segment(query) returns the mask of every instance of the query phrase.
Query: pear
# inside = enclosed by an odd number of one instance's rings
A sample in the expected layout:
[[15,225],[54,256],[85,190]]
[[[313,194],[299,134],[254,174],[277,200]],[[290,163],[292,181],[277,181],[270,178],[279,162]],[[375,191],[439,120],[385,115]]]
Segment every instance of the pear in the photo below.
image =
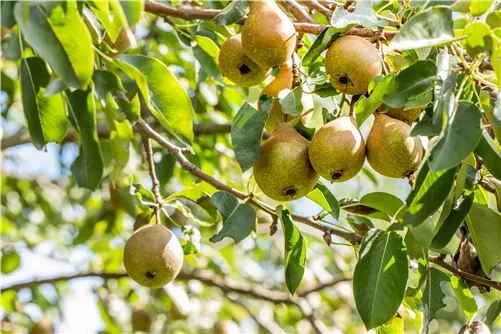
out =
[[[419,116],[422,110],[426,109],[426,105],[420,107],[404,110],[404,106],[397,108],[390,108],[386,111],[386,115],[396,119],[400,120],[409,124],[412,124]],[[378,108],[378,112],[383,112],[387,105],[383,104]]]
[[266,68],[282,65],[291,57],[296,45],[296,32],[293,24],[287,16],[277,5],[273,0],[265,0],[261,1],[250,1],[250,6],[249,13],[242,30],[242,44],[246,54],[250,58],[255,62]]
[[[274,97],[278,97],[280,92],[285,89],[291,89],[293,84],[292,62],[290,60],[281,66],[280,70],[274,80],[269,83],[263,90],[259,96],[266,95]],[[266,130],[272,134],[277,124],[285,120],[285,115],[282,111],[281,104],[277,101],[272,103],[269,111],[269,115],[265,125]],[[303,93],[301,101],[303,106],[303,114],[314,107],[312,95]],[[301,117],[302,124],[306,124],[311,118],[312,113],[309,113]],[[300,116],[292,116],[288,115],[287,121],[295,119]],[[258,110],[261,111],[260,99],[258,101]]]
[[311,165],[308,156],[308,151],[309,141],[300,135],[290,123],[279,123],[276,128],[271,137],[262,143],[260,157],[253,167],[254,176],[257,184],[262,191],[269,197],[278,201],[288,201],[297,199],[306,195],[314,188],[318,181],[319,177]]
[[271,71],[270,67],[264,68],[257,64],[245,55],[241,40],[241,34],[236,34],[225,41],[220,49],[219,58],[219,63],[222,74],[237,85],[244,87],[254,86],[264,81]]
[[[112,49],[108,51],[107,54],[109,57],[114,58],[123,53],[127,51],[131,44],[127,35],[127,31],[123,27],[120,31],[114,43],[111,39],[107,33],[102,40]],[[131,27],[132,32],[135,32],[135,27]]]
[[469,325],[467,324],[463,325],[458,333],[459,334],[491,334],[489,327],[482,322],[474,320]]
[[237,334],[241,333],[240,327],[234,322],[230,320],[226,320],[222,321],[218,320],[214,325],[212,333],[215,334]]
[[53,334],[56,332],[52,323],[47,317],[43,317],[41,320],[33,325],[29,332],[29,334]]
[[174,279],[180,272],[183,262],[183,250],[177,238],[171,231],[161,224],[144,226],[137,230],[127,241],[124,250],[124,262],[125,268],[130,277],[138,283],[146,287],[154,288],[158,288],[162,287]]
[[330,76],[330,82],[340,92],[353,95],[359,95],[367,92],[370,81],[381,73],[382,67],[382,60],[376,48],[368,41],[362,37],[351,35],[347,35],[334,41],[328,50],[325,57],[324,64],[326,71]]
[[380,114],[376,116],[374,123],[367,139],[367,159],[372,168],[380,174],[389,177],[398,178],[402,178],[411,174],[416,170],[422,159],[423,155],[423,149],[421,141],[419,137],[409,137],[411,129],[410,125],[398,120],[392,118],[384,114]]
[[316,172],[326,179],[332,182],[342,182],[348,180],[357,175],[363,166],[365,159],[365,144],[362,136],[353,117],[343,116],[332,121],[323,126],[314,134],[309,147],[309,157],[312,165]]
[[133,332],[137,332],[139,331],[148,333],[150,330],[154,320],[154,317],[152,313],[144,308],[145,307],[139,307],[135,309],[134,309],[131,315],[131,320]]

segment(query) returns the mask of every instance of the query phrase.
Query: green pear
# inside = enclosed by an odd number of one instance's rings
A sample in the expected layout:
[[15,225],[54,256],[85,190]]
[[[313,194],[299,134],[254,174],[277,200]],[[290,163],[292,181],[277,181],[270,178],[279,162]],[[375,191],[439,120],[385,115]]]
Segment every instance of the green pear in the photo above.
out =
[[249,13],[242,30],[242,44],[247,56],[263,67],[268,68],[284,64],[291,56],[296,46],[296,32],[292,22],[273,0],[264,0],[262,1],[250,1],[250,6]]
[[[409,124],[412,124],[419,116],[422,110],[426,109],[426,105],[420,107],[404,110],[404,106],[397,108],[388,108],[388,109],[385,114],[393,118],[400,120]],[[383,104],[378,108],[378,112],[383,112],[387,105]]]
[[154,320],[154,314],[143,307],[139,307],[134,309],[131,315],[131,320],[133,332],[144,332],[148,333],[152,327]]
[[313,190],[318,181],[319,177],[311,165],[308,156],[308,151],[309,141],[300,135],[290,123],[279,123],[276,128],[271,137],[262,143],[260,157],[253,167],[254,176],[257,184],[264,194],[278,201],[288,201],[297,199],[304,196]]
[[466,324],[462,326],[458,334],[491,334],[491,332],[488,326],[482,322],[474,320],[470,324]]
[[353,117],[343,116],[328,123],[315,132],[309,147],[309,156],[312,166],[319,175],[332,182],[343,182],[357,175],[363,166],[365,159],[365,144],[362,136]]
[[331,84],[340,92],[353,95],[359,95],[367,92],[370,81],[381,73],[382,69],[382,60],[376,48],[368,41],[360,36],[348,35],[335,40],[329,48],[325,57],[324,64],[326,71],[329,75]]
[[413,173],[419,165],[423,156],[423,149],[421,141],[419,137],[410,137],[411,126],[404,122],[392,118],[384,114],[380,114],[376,116],[374,123],[367,139],[366,149],[368,162],[375,171],[384,176],[396,178],[403,178]]
[[219,58],[219,64],[222,75],[226,77],[236,84],[243,87],[254,86],[264,81],[271,71],[270,67],[265,68],[257,64],[244,54],[244,50],[242,47],[241,36],[240,34],[236,34],[225,41],[220,49]]
[[144,226],[137,230],[127,241],[124,250],[124,262],[125,268],[130,277],[138,283],[146,287],[155,288],[160,288],[172,281],[180,272],[183,262],[183,250],[177,238],[171,231],[161,224]]

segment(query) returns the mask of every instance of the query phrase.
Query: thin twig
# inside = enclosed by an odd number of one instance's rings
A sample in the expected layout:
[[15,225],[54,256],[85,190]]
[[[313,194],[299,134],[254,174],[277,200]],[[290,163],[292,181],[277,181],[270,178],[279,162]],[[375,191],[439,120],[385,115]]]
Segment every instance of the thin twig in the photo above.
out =
[[142,141],[146,156],[146,160],[149,168],[149,172],[152,183],[152,192],[155,197],[156,203],[154,210],[157,224],[161,224],[160,211],[163,201],[163,199],[160,193],[159,186],[159,182],[155,170],[155,165],[152,148],[151,140],[148,136],[143,136]]
[[310,23],[315,24],[316,22],[295,0],[287,0],[283,1],[278,1],[278,3],[282,5],[285,9],[287,11],[293,15],[299,22]]
[[321,4],[315,0],[301,0],[303,1],[298,1],[298,2],[307,6],[311,9],[316,11],[321,14],[325,16],[328,22],[330,22],[333,12],[333,11],[326,7]]

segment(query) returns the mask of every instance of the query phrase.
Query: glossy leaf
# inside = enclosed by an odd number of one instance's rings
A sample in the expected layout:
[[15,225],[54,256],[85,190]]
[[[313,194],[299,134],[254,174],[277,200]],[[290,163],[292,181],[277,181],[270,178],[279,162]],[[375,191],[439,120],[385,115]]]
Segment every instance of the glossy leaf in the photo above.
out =
[[482,159],[484,165],[487,169],[496,179],[501,180],[501,156],[500,152],[495,143],[491,138],[487,132],[483,129],[482,135],[474,152],[479,155]]
[[404,204],[399,198],[395,196],[388,193],[382,192],[373,192],[365,195],[360,199],[360,203],[384,213],[391,217],[395,216]]
[[316,38],[314,42],[305,55],[302,60],[302,65],[307,67],[313,64],[317,58],[321,55],[324,50],[328,49],[335,40],[341,36],[341,33],[337,31],[337,29],[333,27],[328,27],[323,30],[320,35]]
[[1,263],[1,273],[4,274],[9,274],[16,270],[19,266],[21,262],[21,258],[20,255],[15,252],[2,252]]
[[130,188],[130,193],[136,197],[140,202],[143,205],[151,206],[155,205],[156,201],[154,194],[149,190],[145,188],[142,184],[132,184]]
[[169,202],[179,198],[183,198],[191,201],[197,204],[203,208],[214,220],[217,218],[217,209],[213,202],[209,198],[218,190],[208,183],[203,182],[184,189],[171,195],[165,199],[165,202]]
[[307,197],[319,205],[337,220],[339,219],[339,215],[340,209],[339,203],[335,197],[327,187],[320,182],[319,182],[312,191],[308,193]]
[[281,107],[282,113],[293,116],[297,116],[301,114],[303,110],[303,106],[301,101],[302,95],[302,88],[303,87],[299,86],[289,91],[285,97],[279,100]]
[[492,45],[493,41],[491,36],[491,32],[489,26],[485,23],[477,21],[467,25],[464,30],[464,34],[468,36],[464,42],[468,53],[472,58],[484,52],[492,50]]
[[423,333],[428,333],[429,329],[429,325],[432,320],[436,318],[436,313],[447,305],[443,301],[444,297],[446,296],[442,290],[441,285],[442,282],[449,282],[449,277],[441,271],[435,268],[431,267],[429,270],[428,276],[422,299],[423,307],[423,315],[424,319],[423,328]]
[[227,6],[214,18],[215,23],[220,26],[224,26],[229,25],[235,23],[244,17],[247,13],[249,9],[249,3],[245,0],[235,1],[229,2]]
[[362,2],[364,1],[356,3],[354,12],[350,12],[340,6],[337,5],[331,18],[331,25],[336,28],[345,30],[353,25],[360,25],[366,27],[386,27],[389,23],[385,20],[379,20],[376,16],[373,10],[370,2]]
[[126,1],[121,1],[120,4],[122,8],[127,19],[127,20],[129,27],[131,27],[138,23],[144,10],[144,2],[139,0],[130,0]]
[[359,100],[355,104],[355,116],[357,121],[357,125],[360,127],[370,115],[371,115],[380,107],[383,102],[383,98],[388,88],[394,77],[390,75],[386,77],[382,80],[378,82],[373,90],[370,94],[368,98],[362,95]]
[[478,310],[478,307],[475,300],[473,295],[469,288],[468,284],[462,280],[455,276],[451,276],[450,279],[451,286],[458,300],[462,310],[469,320],[471,320]]

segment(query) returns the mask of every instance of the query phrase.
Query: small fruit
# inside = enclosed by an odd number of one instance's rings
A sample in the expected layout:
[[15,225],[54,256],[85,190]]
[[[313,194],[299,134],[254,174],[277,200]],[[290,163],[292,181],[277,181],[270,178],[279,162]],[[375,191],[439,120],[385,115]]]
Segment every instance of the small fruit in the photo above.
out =
[[473,320],[469,326],[468,325],[468,324],[463,325],[458,333],[459,334],[491,334],[489,327],[482,322]]
[[382,63],[381,58],[376,48],[368,41],[362,37],[351,35],[347,35],[336,40],[329,48],[326,54],[324,63],[326,71],[330,76],[330,82],[337,90],[343,93],[355,95],[359,95],[367,92],[370,81],[382,72]]
[[[259,96],[266,95],[274,97],[278,97],[279,93],[283,90],[292,88],[293,81],[293,77],[291,61],[289,61],[282,65],[279,72],[273,81],[270,82],[263,90]],[[270,108],[268,118],[265,127],[268,132],[272,133],[278,123],[284,121],[285,115],[282,111],[281,104],[277,101],[275,101]],[[312,95],[303,93],[301,100],[303,107],[303,114],[314,107]],[[301,120],[305,125],[311,118],[312,112],[302,117]],[[299,116],[292,116],[288,115],[288,121],[293,120]],[[260,99],[258,102],[258,110],[261,110]]]
[[225,320],[223,321],[217,320],[213,328],[213,334],[237,334],[241,333],[240,328],[236,323],[230,320]]
[[272,69],[262,67],[254,62],[247,56],[246,56],[242,47],[241,36],[240,34],[236,34],[225,41],[220,49],[219,58],[219,64],[223,75],[236,84],[244,87],[253,86],[258,84],[265,80],[270,73]]
[[177,238],[171,231],[161,224],[149,225],[138,230],[127,240],[124,250],[124,262],[125,268],[130,277],[143,286],[153,288],[160,288],[167,284],[177,276],[181,269],[183,262],[183,250]]
[[29,332],[29,334],[53,334],[56,332],[52,323],[48,318],[44,317],[41,320],[33,325]]
[[318,130],[313,137],[309,147],[309,156],[312,166],[319,175],[332,182],[343,182],[357,175],[363,166],[365,159],[365,144],[362,136],[353,117],[343,116],[328,123]]
[[131,320],[133,332],[137,332],[139,331],[148,333],[150,330],[154,320],[154,318],[153,314],[149,311],[142,307],[141,307],[134,309],[131,315]]
[[[114,58],[119,55],[127,51],[130,46],[131,45],[128,37],[127,32],[123,27],[119,32],[119,33],[114,43],[107,33],[102,40],[109,46],[111,50],[107,52],[107,55],[112,58]],[[135,31],[134,27],[132,27],[132,31]]]
[[291,57],[296,45],[296,32],[293,24],[287,16],[276,4],[273,0],[264,0],[262,1],[250,1],[250,6],[249,13],[242,30],[242,43],[245,54],[255,62],[266,68],[282,65]]
[[314,188],[318,181],[319,177],[311,165],[308,156],[308,151],[309,141],[300,135],[292,125],[288,123],[279,123],[276,128],[271,137],[261,145],[261,154],[259,159],[255,164],[253,168],[254,176],[257,184],[262,191],[269,197],[278,201],[290,201],[304,196],[310,192]]
[[[388,109],[385,114],[388,116],[392,117],[392,118],[400,120],[409,124],[412,124],[419,116],[422,110],[424,110],[427,106],[423,106],[415,108],[404,110],[404,106],[397,108],[388,108]],[[378,108],[378,112],[383,112],[387,105],[383,104]]]
[[395,178],[403,178],[413,173],[417,168],[421,161],[423,154],[423,149],[421,141],[419,137],[409,137],[411,128],[408,124],[392,118],[384,114],[380,114],[376,116],[374,123],[367,139],[367,158],[369,163],[373,169],[382,175]]

